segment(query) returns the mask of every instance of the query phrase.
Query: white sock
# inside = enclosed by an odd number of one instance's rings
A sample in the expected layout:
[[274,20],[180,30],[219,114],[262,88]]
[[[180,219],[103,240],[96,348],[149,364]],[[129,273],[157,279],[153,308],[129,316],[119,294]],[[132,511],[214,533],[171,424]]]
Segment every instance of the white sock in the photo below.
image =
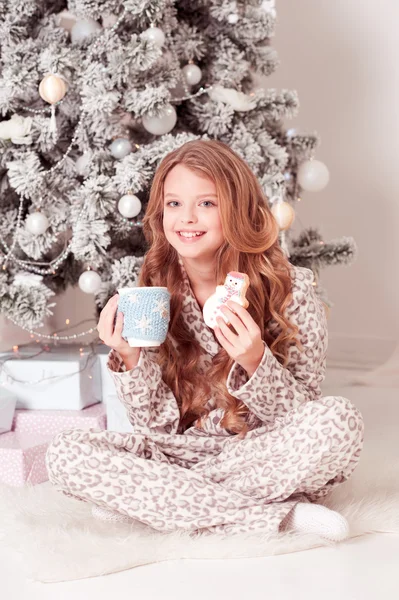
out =
[[106,508],[98,505],[92,505],[92,514],[95,518],[106,521],[121,522],[132,522],[133,520],[128,516]]
[[346,519],[339,513],[319,504],[304,502],[298,502],[284,519],[280,526],[280,531],[293,530],[306,533],[314,533],[324,537],[333,541],[340,541],[349,537],[349,525]]

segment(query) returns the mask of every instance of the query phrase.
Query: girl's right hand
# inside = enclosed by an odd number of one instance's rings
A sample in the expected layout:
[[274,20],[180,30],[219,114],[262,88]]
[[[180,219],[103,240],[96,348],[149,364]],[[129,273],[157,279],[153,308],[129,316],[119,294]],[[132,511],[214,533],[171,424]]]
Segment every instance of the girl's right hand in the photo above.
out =
[[118,306],[119,294],[115,294],[107,303],[101,311],[99,321],[97,327],[100,339],[108,346],[115,350],[124,358],[136,355],[139,349],[137,348],[130,347],[127,341],[122,338],[123,322],[123,313],[119,312],[115,323],[115,316]]

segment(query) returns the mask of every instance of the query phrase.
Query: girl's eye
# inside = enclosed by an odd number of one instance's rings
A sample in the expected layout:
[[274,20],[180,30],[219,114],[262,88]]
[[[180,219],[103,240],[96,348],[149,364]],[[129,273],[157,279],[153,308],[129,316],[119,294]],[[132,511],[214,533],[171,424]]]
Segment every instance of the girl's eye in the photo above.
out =
[[[209,201],[203,201],[202,204],[205,202],[209,203],[213,206],[215,206],[215,204],[213,202]],[[175,202],[179,202],[177,201],[171,201],[167,203],[166,206],[168,206],[172,203]]]

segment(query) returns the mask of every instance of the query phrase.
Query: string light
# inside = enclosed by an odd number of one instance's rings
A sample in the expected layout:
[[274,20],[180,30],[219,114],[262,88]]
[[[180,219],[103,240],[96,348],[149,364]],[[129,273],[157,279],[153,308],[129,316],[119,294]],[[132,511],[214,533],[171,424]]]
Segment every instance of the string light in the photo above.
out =
[[[40,338],[51,340],[57,339],[58,340],[63,340],[68,341],[83,337],[92,333],[97,330],[95,328],[90,328],[90,329],[80,333],[67,336],[60,336],[56,333],[50,334],[44,334],[37,332],[22,325],[12,318],[11,316],[7,315],[7,318],[20,328],[26,331],[32,335],[36,336]],[[76,326],[83,322],[89,321],[93,319],[87,319],[80,322]],[[37,343],[41,340],[36,340]]]
[[[13,376],[5,364],[8,360],[12,360],[15,356],[11,355],[0,362],[0,386],[4,386],[4,383],[17,383],[21,385],[27,385],[31,386],[36,385],[41,385],[43,382],[51,380],[60,380],[81,373],[87,369],[90,364],[91,357],[98,355],[95,344],[91,344],[91,352],[87,354],[87,358],[82,368],[75,372],[64,375],[55,375],[43,378],[33,381],[23,381]],[[29,356],[24,356],[18,353],[18,360],[30,360],[39,356],[44,352],[51,352],[49,346],[45,346],[38,352]],[[4,372],[7,381],[2,381],[2,376]],[[89,379],[93,379],[93,375],[88,375]],[[18,346],[14,346],[13,349],[18,348]]]
[[[25,106],[23,107],[21,107],[21,109],[38,114],[47,112],[51,112],[52,109],[51,106],[40,109],[35,109]],[[65,98],[65,97],[59,101],[55,103],[54,102],[54,107],[59,106],[64,102]]]

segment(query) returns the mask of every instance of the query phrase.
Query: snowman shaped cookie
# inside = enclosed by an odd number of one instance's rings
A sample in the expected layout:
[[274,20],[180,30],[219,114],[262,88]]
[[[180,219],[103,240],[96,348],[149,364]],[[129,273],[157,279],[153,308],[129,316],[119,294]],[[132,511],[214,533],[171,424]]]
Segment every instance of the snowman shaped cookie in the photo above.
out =
[[228,324],[228,319],[218,308],[228,300],[236,302],[245,308],[249,307],[249,303],[245,296],[247,290],[249,286],[249,276],[243,273],[232,271],[226,277],[224,284],[216,287],[216,291],[206,301],[203,308],[203,314],[204,320],[207,326],[213,329],[217,324],[216,319],[217,315],[223,317],[224,321]]

